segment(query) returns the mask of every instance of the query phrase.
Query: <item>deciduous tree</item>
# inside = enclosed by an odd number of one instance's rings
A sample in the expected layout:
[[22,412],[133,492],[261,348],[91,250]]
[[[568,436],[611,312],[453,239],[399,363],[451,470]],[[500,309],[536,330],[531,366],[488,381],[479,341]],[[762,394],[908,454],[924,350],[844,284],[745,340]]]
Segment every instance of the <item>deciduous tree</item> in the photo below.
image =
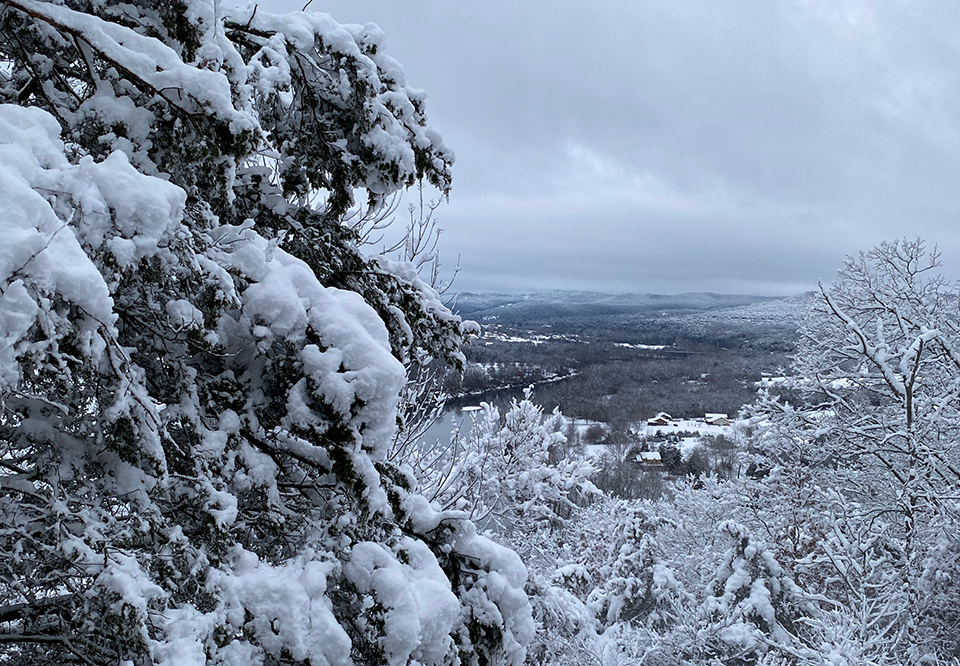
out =
[[834,534],[807,558],[828,567],[815,576],[845,583],[825,593],[856,616],[867,618],[874,635],[888,635],[887,644],[880,644],[865,631],[848,635],[849,644],[911,662],[947,658],[949,638],[942,632],[950,615],[934,617],[944,609],[944,590],[933,571],[951,569],[950,536],[954,531],[960,472],[960,326],[956,288],[942,276],[938,252],[928,252],[922,240],[886,242],[847,260],[832,287],[822,287],[803,327],[795,364],[796,375],[787,385],[803,396],[802,404],[788,405],[767,399],[765,410],[777,435],[764,442],[772,465],[783,464],[783,454],[790,448],[792,464],[805,468],[803,475],[813,483],[840,493],[831,499],[814,488],[821,504],[843,507],[836,525],[800,526],[800,532]]

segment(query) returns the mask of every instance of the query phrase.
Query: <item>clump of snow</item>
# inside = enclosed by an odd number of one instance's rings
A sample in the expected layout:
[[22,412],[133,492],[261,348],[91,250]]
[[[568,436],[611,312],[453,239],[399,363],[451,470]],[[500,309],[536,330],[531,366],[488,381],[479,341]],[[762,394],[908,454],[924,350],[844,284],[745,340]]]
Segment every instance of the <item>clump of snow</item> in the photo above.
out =
[[135,77],[163,94],[167,101],[182,108],[188,113],[205,112],[218,117],[227,123],[234,132],[259,129],[259,124],[253,114],[235,108],[229,81],[223,74],[185,63],[174,50],[159,40],[142,35],[134,30],[118,23],[104,21],[93,15],[75,11],[65,6],[33,0],[17,0],[17,5],[80,36],[96,51],[112,62],[121,63]]
[[423,543],[404,537],[396,547],[402,558],[382,544],[367,542],[355,544],[350,560],[344,567],[346,575],[362,593],[371,594],[373,599],[387,609],[384,621],[382,645],[390,664],[407,664],[411,659],[424,664],[440,664],[453,643],[450,633],[458,617],[459,603],[435,557]]
[[[322,286],[309,266],[281,250],[251,230],[226,230],[222,233],[236,234],[245,241],[239,250],[224,242],[218,258],[223,265],[246,274],[255,281],[242,294],[242,327],[253,331],[265,349],[275,340],[302,345],[299,356],[305,381],[299,383],[290,397],[287,421],[291,426],[318,427],[315,414],[309,406],[312,400],[321,400],[354,425],[358,439],[377,458],[382,458],[394,435],[399,392],[405,381],[405,371],[401,363],[392,356],[387,328],[371,307],[356,293]],[[319,337],[321,345],[306,342],[308,330]]]
[[[8,386],[17,380],[17,356],[25,351],[23,339],[41,314],[39,299],[55,295],[76,306],[81,314],[73,323],[78,338],[87,340],[91,353],[96,354],[106,345],[104,338],[113,335],[115,319],[110,286],[88,255],[104,245],[108,234],[125,234],[128,245],[111,247],[122,263],[157,251],[160,238],[180,219],[184,197],[183,190],[135,171],[121,152],[96,165],[89,159],[74,167],[65,158],[58,124],[49,114],[34,108],[3,106],[0,112],[0,176],[5,186],[0,192],[0,206],[5,212],[0,221],[0,287],[4,306],[0,313],[0,380]],[[67,220],[58,215],[57,202],[44,197],[41,192],[63,193],[79,208]],[[123,190],[113,189],[118,182]]]
[[[327,594],[328,578],[337,568],[336,563],[309,551],[279,566],[261,561],[253,554],[238,548],[231,555],[232,565],[228,570],[212,569],[206,583],[207,591],[220,600],[217,609],[204,614],[189,606],[168,610],[167,639],[155,646],[154,657],[158,666],[202,666],[208,663],[207,654],[212,648],[216,663],[235,665],[261,663],[266,655],[278,657],[285,651],[295,659],[325,665],[349,663],[351,640],[332,613],[332,604]],[[215,647],[209,643],[209,635],[220,630],[229,639]],[[255,637],[256,643],[245,640],[244,635]]]
[[[88,316],[78,324],[93,331],[97,325],[112,326],[115,320],[109,290],[99,271],[83,250],[73,229],[57,215],[50,203],[36,190],[61,188],[76,171],[66,160],[59,137],[59,125],[44,111],[5,105],[0,112],[0,179],[5,184],[0,193],[0,206],[5,212],[0,218],[0,277],[4,299],[9,307],[0,312],[0,339],[6,339],[4,350],[10,350],[32,325],[38,309],[27,304],[26,293],[58,294],[81,308]],[[96,197],[99,192],[88,183],[88,196]],[[16,367],[8,361],[3,368]]]
[[[363,112],[371,124],[359,137],[364,146],[373,152],[375,161],[390,167],[385,169],[367,169],[363,187],[374,194],[387,194],[417,175],[417,157],[415,150],[432,149],[433,168],[442,172],[454,161],[454,155],[436,131],[425,126],[420,109],[425,98],[423,91],[407,87],[402,66],[384,52],[382,31],[373,24],[361,25],[339,24],[327,14],[316,12],[297,12],[281,15],[271,14],[252,4],[226,12],[229,19],[258,31],[276,35],[262,55],[271,63],[266,67],[263,57],[251,67],[250,76],[266,77],[256,84],[267,90],[279,90],[282,101],[287,83],[286,71],[278,64],[284,39],[297,49],[310,51],[319,43],[322,50],[337,58],[346,57],[355,62],[357,80],[372,93],[365,99]],[[332,80],[329,93],[344,100],[349,99],[352,84],[344,70],[340,70],[339,86]],[[345,163],[353,163],[359,160],[344,145],[340,145]]]

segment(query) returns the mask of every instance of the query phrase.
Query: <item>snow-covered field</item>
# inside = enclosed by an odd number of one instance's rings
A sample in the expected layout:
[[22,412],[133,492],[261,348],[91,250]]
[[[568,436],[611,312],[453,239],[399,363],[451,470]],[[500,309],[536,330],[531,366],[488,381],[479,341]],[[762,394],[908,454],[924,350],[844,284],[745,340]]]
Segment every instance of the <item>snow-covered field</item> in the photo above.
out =
[[547,335],[530,333],[528,337],[508,334],[497,330],[492,330],[488,328],[484,330],[480,337],[485,344],[491,344],[495,342],[520,343],[525,343],[537,345],[552,341],[559,341],[589,344],[588,341],[581,340],[578,336],[561,334]]
[[639,425],[636,429],[637,433],[642,436],[650,436],[661,433],[666,434],[684,432],[694,432],[701,436],[730,435],[734,426],[712,425],[706,423],[702,420],[696,419],[691,419],[687,420],[677,420],[670,423],[669,425],[657,426],[646,424]]
[[[706,424],[703,420],[695,419],[681,419],[664,426],[653,426],[643,423],[634,424],[631,429],[637,439],[648,438],[662,434],[694,433],[683,437],[677,443],[682,457],[685,461],[693,451],[702,444],[703,437],[721,435],[730,437],[736,427],[735,423],[727,426]],[[605,444],[590,444],[585,447],[587,456],[593,458],[599,458],[609,454],[609,446]],[[581,438],[591,426],[604,424],[598,422],[581,419],[570,420]]]

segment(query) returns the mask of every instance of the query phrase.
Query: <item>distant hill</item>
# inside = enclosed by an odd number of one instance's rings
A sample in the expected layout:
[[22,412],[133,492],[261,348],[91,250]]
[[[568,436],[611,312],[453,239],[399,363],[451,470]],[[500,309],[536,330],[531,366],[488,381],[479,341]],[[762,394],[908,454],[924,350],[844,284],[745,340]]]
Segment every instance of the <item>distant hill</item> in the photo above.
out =
[[473,293],[466,292],[458,294],[454,307],[455,311],[464,317],[476,319],[492,318],[516,322],[534,319],[540,321],[571,316],[654,315],[661,312],[673,315],[691,314],[747,306],[755,304],[790,300],[773,297],[696,292],[671,295],[651,294],[608,294],[596,292],[558,290],[523,294]]

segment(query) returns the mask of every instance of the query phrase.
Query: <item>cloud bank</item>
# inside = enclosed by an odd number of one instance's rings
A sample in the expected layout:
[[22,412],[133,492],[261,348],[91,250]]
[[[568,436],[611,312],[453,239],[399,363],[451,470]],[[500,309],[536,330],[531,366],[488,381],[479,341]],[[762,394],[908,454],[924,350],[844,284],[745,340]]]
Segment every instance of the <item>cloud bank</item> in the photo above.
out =
[[[716,291],[790,295],[831,279],[846,255],[896,237],[919,235],[942,248],[950,275],[960,270],[960,189],[954,184],[960,171],[960,89],[956,63],[960,62],[959,5],[951,2],[764,0],[707,3],[607,0],[590,3],[491,0],[487,2],[337,0],[309,6],[344,22],[377,22],[387,34],[389,52],[405,66],[409,84],[428,90],[428,115],[457,154],[453,195],[438,212],[445,232],[441,243],[448,265],[462,258],[456,289],[515,291],[562,288],[644,292]],[[276,12],[300,8],[300,4],[276,0],[264,4]]]

